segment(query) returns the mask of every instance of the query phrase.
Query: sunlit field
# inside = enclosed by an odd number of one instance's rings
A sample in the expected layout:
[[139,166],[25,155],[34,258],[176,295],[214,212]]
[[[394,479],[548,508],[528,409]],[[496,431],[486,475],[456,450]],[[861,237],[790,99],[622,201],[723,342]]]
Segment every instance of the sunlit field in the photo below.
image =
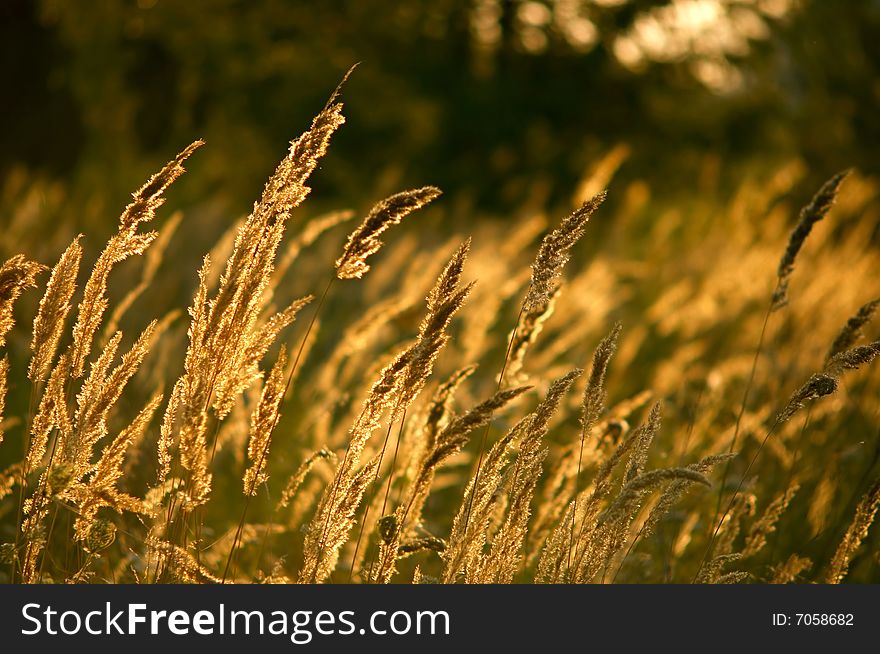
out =
[[[185,190],[203,165],[235,178],[239,162],[211,158],[212,139],[195,130],[174,149],[156,149],[127,206],[95,202],[74,217],[64,213],[70,194],[65,184],[16,166],[7,170],[0,195],[3,260],[0,275],[0,580],[15,583],[365,583],[369,584],[598,583],[863,583],[880,581],[880,538],[874,520],[880,504],[880,382],[878,373],[880,183],[861,166],[819,169],[801,157],[781,157],[729,174],[717,152],[703,153],[697,174],[670,194],[662,174],[622,172],[639,147],[624,140],[597,145],[563,191],[517,172],[514,209],[489,210],[459,188],[440,188],[443,174],[406,185],[393,173],[358,190],[357,200],[310,192],[333,176],[335,142],[370,118],[358,75],[370,76],[369,61],[326,83],[326,99],[311,103],[312,121],[291,121],[289,149],[257,193],[246,216]],[[656,26],[683,20],[699,35],[714,24],[713,42],[730,44],[743,25],[670,10],[650,12],[613,43],[621,67],[636,70],[662,48],[691,48],[657,36]],[[728,93],[742,81],[723,53],[700,50],[692,71],[709,93]],[[532,1],[520,13],[522,48],[542,48],[536,29],[550,21]],[[117,177],[113,160],[94,161],[75,188]],[[565,34],[570,46],[589,47],[596,25],[573,21]],[[492,30],[481,36],[478,13],[472,31],[488,66]],[[661,173],[678,162],[673,151],[654,162]],[[340,167],[361,166],[350,147]],[[408,152],[386,163],[406,170]]]

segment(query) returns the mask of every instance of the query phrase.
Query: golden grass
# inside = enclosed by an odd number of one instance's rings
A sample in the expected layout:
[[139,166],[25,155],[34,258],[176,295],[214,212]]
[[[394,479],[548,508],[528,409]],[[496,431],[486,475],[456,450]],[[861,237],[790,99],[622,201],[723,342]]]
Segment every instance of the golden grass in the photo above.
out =
[[[878,508],[877,378],[867,369],[880,352],[880,342],[863,343],[879,304],[865,286],[880,277],[872,230],[878,216],[875,185],[853,173],[834,175],[805,207],[786,243],[789,206],[780,201],[801,174],[795,166],[760,185],[744,185],[719,221],[715,205],[697,203],[691,214],[650,214],[645,186],[623,188],[611,215],[603,216],[605,192],[590,196],[534,246],[548,225],[540,214],[500,228],[479,226],[473,240],[433,244],[397,224],[440,197],[434,186],[400,192],[376,204],[344,242],[326,242],[353,214],[337,212],[298,226],[295,211],[309,194],[308,181],[344,120],[338,88],[307,131],[293,143],[248,216],[203,259],[182,339],[179,307],[143,321],[137,303],[162,274],[165,251],[182,219],[176,214],[162,232],[144,231],[201,140],[187,147],[139,189],[81,284],[79,271],[91,248],[79,234],[63,251],[47,279],[32,321],[29,363],[17,348],[14,306],[47,268],[18,253],[0,269],[0,433],[8,466],[0,475],[3,573],[10,582],[168,582],[561,583],[694,581],[707,583],[878,580],[878,562],[864,545]],[[108,287],[119,263],[145,254],[142,278],[112,307]],[[7,389],[27,384],[30,407],[9,408]],[[603,246],[587,242],[591,257],[575,252],[589,232],[600,217]],[[307,250],[328,263],[314,280],[302,257]],[[315,285],[312,294],[296,298],[288,272]],[[590,190],[612,174],[601,165],[580,187]],[[140,334],[129,343],[119,326],[140,323]],[[18,434],[22,453],[15,455],[3,431]],[[579,369],[593,351],[590,373]]]

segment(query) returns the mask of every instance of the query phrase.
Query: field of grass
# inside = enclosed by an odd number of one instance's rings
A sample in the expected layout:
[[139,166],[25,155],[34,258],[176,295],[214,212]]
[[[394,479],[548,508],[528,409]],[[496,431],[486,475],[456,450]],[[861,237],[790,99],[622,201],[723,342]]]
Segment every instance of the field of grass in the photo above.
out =
[[[768,583],[880,582],[880,536],[870,527],[880,504],[880,381],[871,361],[880,353],[875,323],[880,265],[876,249],[880,186],[857,171],[829,172],[821,189],[803,188],[804,166],[797,161],[725,195],[709,167],[678,206],[657,206],[647,182],[614,183],[620,148],[594,164],[573,192],[570,213],[556,216],[537,203],[501,221],[446,221],[458,208],[431,185],[394,194],[361,215],[345,210],[309,217],[308,184],[344,117],[337,91],[280,163],[248,217],[205,237],[215,242],[198,270],[183,266],[194,254],[174,239],[189,215],[161,210],[168,186],[187,184],[183,169],[200,166],[197,140],[140,187],[103,246],[84,236],[62,244],[48,232],[36,253],[15,254],[0,267],[0,463],[0,579],[17,583]],[[5,249],[12,251],[37,221],[25,184],[5,200]]]

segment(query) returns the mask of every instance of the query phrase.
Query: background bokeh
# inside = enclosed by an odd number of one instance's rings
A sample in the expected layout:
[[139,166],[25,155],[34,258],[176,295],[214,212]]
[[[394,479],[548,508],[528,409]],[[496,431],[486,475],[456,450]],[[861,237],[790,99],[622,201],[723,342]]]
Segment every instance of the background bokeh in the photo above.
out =
[[91,231],[111,223],[132,191],[158,166],[198,136],[209,144],[192,163],[187,182],[171,194],[171,206],[202,207],[201,220],[224,223],[246,212],[288,141],[302,131],[349,65],[363,62],[343,94],[349,119],[315,182],[314,206],[359,206],[401,186],[435,183],[457,200],[450,219],[489,215],[504,220],[526,203],[567,203],[585,171],[614,146],[624,146],[618,180],[645,179],[659,197],[680,198],[700,177],[719,177],[719,192],[737,187],[744,177],[766,175],[794,157],[806,163],[808,189],[838,169],[852,164],[867,174],[880,170],[880,127],[876,120],[880,86],[880,1],[821,2],[805,0],[472,0],[307,2],[219,0],[180,3],[161,0],[7,0],[0,8],[4,120],[0,121],[0,173],[7,195],[23,173],[55,184],[65,199],[48,208],[52,221]]

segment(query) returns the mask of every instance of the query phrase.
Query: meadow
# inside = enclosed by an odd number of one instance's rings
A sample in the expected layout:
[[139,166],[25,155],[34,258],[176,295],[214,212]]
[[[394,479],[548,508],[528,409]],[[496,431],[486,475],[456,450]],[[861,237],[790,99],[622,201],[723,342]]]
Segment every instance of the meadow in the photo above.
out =
[[[445,220],[459,209],[434,186],[402,190],[363,210],[309,214],[309,182],[344,121],[339,87],[278,165],[249,214],[214,235],[200,267],[187,269],[174,241],[189,214],[162,210],[167,189],[187,184],[184,168],[198,168],[201,140],[188,145],[134,193],[103,245],[81,235],[61,244],[49,230],[37,254],[17,253],[0,266],[0,462],[0,579],[18,583],[828,583],[880,581],[879,537],[872,524],[880,504],[880,388],[875,368],[880,261],[877,255],[878,185],[857,170],[821,171],[827,181],[819,188],[804,188],[805,166],[798,160],[722,193],[711,165],[678,206],[657,207],[648,182],[614,183],[626,151],[616,147],[591,164],[562,214],[535,202],[501,222]],[[12,250],[39,221],[25,182],[4,197],[6,250]]]

